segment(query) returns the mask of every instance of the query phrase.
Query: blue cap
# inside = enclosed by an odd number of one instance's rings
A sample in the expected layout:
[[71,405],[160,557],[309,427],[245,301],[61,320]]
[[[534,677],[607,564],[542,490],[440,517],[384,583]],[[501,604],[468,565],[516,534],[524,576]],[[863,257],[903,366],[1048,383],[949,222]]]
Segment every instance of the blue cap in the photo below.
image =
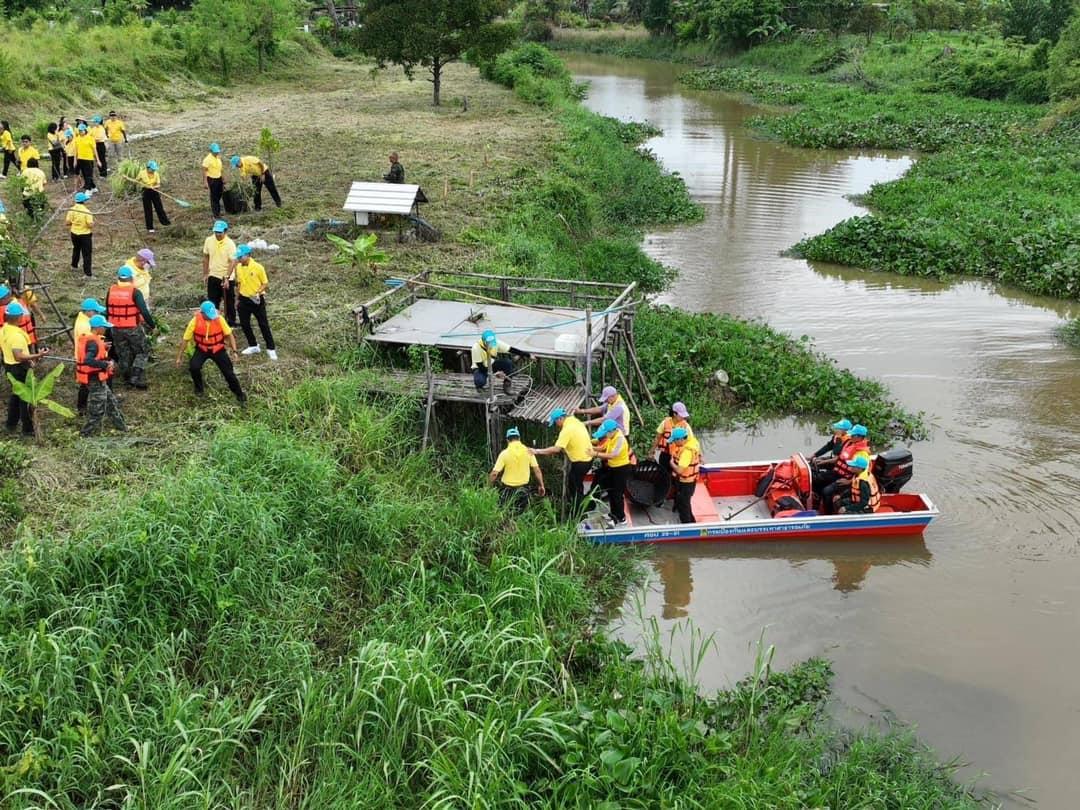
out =
[[241,163],[241,158],[237,155],[232,155],[230,159],[230,164],[235,168],[240,167]]
[[27,313],[26,309],[17,301],[12,301],[7,306],[5,311],[7,316],[25,316]]
[[11,289],[6,285],[0,284],[0,299],[4,298],[11,295]]
[[89,199],[89,194],[80,191],[75,194],[73,199],[77,203],[86,203]]
[[99,314],[92,317],[90,320],[89,324],[91,328],[112,328],[114,325],[103,316]]
[[215,154],[215,155],[220,153],[221,149],[220,145],[215,142],[210,144],[209,149],[210,153]]
[[228,227],[227,221],[222,220],[216,220],[213,225],[213,233],[223,233],[227,231]]
[[685,440],[689,437],[689,433],[684,427],[678,427],[673,429],[670,435],[669,442],[676,442]]
[[87,132],[87,128],[86,124],[78,124],[78,129],[80,133],[85,133]]
[[481,334],[481,339],[484,344],[488,346],[493,346],[497,344],[497,338],[495,332],[491,330],[486,330]]
[[547,419],[548,427],[553,426],[558,419],[566,417],[568,413],[566,409],[559,407],[552,410]]
[[120,280],[132,280],[134,276],[133,270],[126,265],[121,267],[117,271],[117,278]]
[[98,115],[97,115],[92,118],[93,122],[97,124],[102,124],[103,120],[102,116]]
[[849,434],[854,437],[865,437],[868,435],[868,431],[866,427],[860,424],[856,424],[850,429]]
[[506,435],[507,439],[515,438],[516,439],[520,439],[520,430],[516,427],[512,427],[507,430]]
[[212,302],[208,301],[204,301],[200,306],[200,311],[205,318],[212,320],[218,318],[218,310]]
[[6,213],[6,209],[1,199],[0,202],[0,214],[2,214]]
[[612,432],[618,429],[618,425],[613,419],[606,419],[601,424],[593,435],[592,439],[602,439]]
[[65,137],[72,137],[74,133],[71,127],[67,127],[64,132]]
[[846,432],[851,430],[853,426],[852,422],[848,419],[844,418],[832,424],[831,427],[834,431],[844,431]]
[[238,260],[251,255],[253,251],[250,245],[245,243],[237,247],[234,258]]
[[149,171],[156,172],[159,167],[156,161],[152,160],[147,162],[146,166]]
[[869,460],[867,456],[863,454],[859,454],[848,462],[848,466],[856,469],[865,470],[869,468]]
[[85,298],[81,304],[80,309],[84,311],[90,310],[102,314],[106,313],[106,308],[99,303],[95,298]]

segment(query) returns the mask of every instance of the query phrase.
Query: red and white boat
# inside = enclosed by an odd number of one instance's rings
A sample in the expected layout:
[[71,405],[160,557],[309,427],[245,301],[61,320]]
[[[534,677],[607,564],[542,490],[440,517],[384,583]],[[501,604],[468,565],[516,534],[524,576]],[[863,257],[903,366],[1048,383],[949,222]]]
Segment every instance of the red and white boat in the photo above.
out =
[[[939,513],[928,495],[899,491],[912,475],[911,454],[906,450],[895,450],[876,456],[873,468],[882,493],[880,507],[874,513],[826,515],[810,510],[789,510],[773,516],[765,499],[758,496],[760,481],[772,469],[788,460],[703,464],[692,504],[696,523],[682,523],[662,494],[654,500],[648,493],[642,498],[642,487],[632,483],[626,505],[627,524],[613,528],[599,513],[588,514],[578,529],[582,536],[599,543],[647,543],[735,540],[850,539],[857,540],[920,534]],[[806,470],[813,469],[798,453],[791,461],[799,460]],[[645,482],[645,493],[652,483]]]

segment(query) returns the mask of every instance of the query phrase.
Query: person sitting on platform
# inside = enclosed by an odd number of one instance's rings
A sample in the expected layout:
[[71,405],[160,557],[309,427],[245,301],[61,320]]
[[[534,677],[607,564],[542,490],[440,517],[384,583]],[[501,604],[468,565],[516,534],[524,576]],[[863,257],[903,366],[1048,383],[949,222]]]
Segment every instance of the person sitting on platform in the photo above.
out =
[[836,514],[866,514],[876,512],[880,506],[881,496],[877,479],[870,470],[870,461],[868,456],[864,454],[851,459],[850,465],[856,475],[851,480],[849,490],[842,490],[837,497]]
[[506,431],[507,446],[499,455],[489,475],[489,480],[493,485],[498,479],[501,483],[500,494],[500,502],[503,506],[510,504],[519,515],[527,508],[529,501],[529,486],[531,475],[535,474],[538,486],[537,492],[542,498],[546,493],[542,472],[537,460],[520,441],[520,433],[517,427],[512,427]]
[[471,354],[473,377],[475,386],[478,391],[482,391],[488,386],[489,374],[493,373],[497,378],[502,377],[504,394],[510,394],[512,390],[511,376],[514,371],[513,362],[510,356],[529,358],[529,354],[517,349],[498,339],[494,331],[486,330],[472,347]]

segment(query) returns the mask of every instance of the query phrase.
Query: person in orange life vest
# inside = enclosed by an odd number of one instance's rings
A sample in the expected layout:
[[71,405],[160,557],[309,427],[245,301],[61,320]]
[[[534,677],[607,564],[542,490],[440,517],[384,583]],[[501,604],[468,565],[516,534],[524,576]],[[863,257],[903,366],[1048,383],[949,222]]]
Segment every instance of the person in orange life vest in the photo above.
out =
[[593,417],[584,423],[590,427],[599,425],[607,419],[612,419],[617,423],[624,436],[630,437],[630,415],[624,401],[613,386],[606,386],[601,392],[599,399],[601,404],[595,407],[574,410],[575,415]]
[[88,388],[88,419],[81,432],[82,437],[88,437],[99,431],[103,418],[108,416],[117,430],[123,432],[127,429],[116,398],[109,384],[116,364],[108,358],[108,347],[104,339],[105,330],[114,326],[98,313],[89,320],[90,333],[80,335],[76,341],[75,352],[77,383]]
[[696,523],[692,508],[692,501],[700,475],[701,451],[698,441],[686,427],[678,427],[672,430],[670,438],[670,458],[669,467],[673,474],[676,488],[675,503],[681,523]]
[[859,423],[852,427],[832,469],[834,479],[821,489],[822,503],[826,511],[830,510],[837,496],[850,486],[850,481],[857,475],[857,471],[850,463],[859,456],[869,457],[870,451],[867,428]]
[[117,283],[111,286],[106,297],[107,319],[114,324],[111,333],[112,345],[121,377],[130,385],[141,390],[146,390],[145,370],[149,360],[150,347],[144,324],[151,330],[156,329],[156,323],[150,312],[142,293],[134,284],[134,271],[128,264],[117,269]]
[[659,451],[657,462],[662,469],[670,469],[671,457],[668,448],[672,431],[680,427],[685,428],[688,434],[692,435],[688,420],[690,414],[682,401],[673,403],[668,416],[657,427],[653,445],[650,451],[650,456]]
[[844,418],[831,425],[832,435],[827,443],[812,455],[811,459],[820,459],[823,466],[830,465],[839,454],[847,437],[848,431],[852,430],[853,424],[848,418]]
[[838,514],[864,514],[876,512],[880,506],[881,496],[878,483],[870,468],[869,455],[861,454],[851,460],[850,465],[856,475],[851,479],[849,488],[838,493]]
[[[28,312],[18,301],[11,301],[4,309],[4,323],[0,331],[0,348],[2,352],[5,372],[20,382],[24,382],[29,371],[36,360],[49,352],[47,348],[37,352],[31,351],[26,334],[17,324]],[[15,431],[21,421],[24,435],[33,435],[33,409],[12,390],[9,399],[6,426],[9,431]]]
[[592,456],[603,461],[601,484],[606,493],[613,526],[625,526],[627,522],[625,511],[625,496],[632,465],[630,459],[630,443],[614,419],[605,419],[591,438],[600,443],[592,449]]
[[[80,305],[80,311],[75,320],[72,335],[77,347],[80,337],[91,333],[90,321],[96,315],[104,315],[107,310],[95,298],[85,298]],[[87,408],[89,392],[88,385],[80,383],[77,398],[77,411],[79,415],[85,415]],[[112,379],[111,374],[109,380],[110,386]]]
[[25,300],[18,300],[11,289],[6,285],[0,283],[0,311],[12,302],[20,304],[23,313],[17,320],[15,325],[25,332],[31,353],[36,350],[37,345],[36,326],[30,308]]
[[243,407],[247,399],[235,374],[226,344],[230,345],[232,356],[238,356],[236,340],[232,330],[211,301],[204,301],[187,326],[176,358],[176,366],[180,367],[189,344],[194,344],[194,351],[188,364],[196,396],[203,396],[205,390],[202,368],[208,359],[217,365],[233,394]]

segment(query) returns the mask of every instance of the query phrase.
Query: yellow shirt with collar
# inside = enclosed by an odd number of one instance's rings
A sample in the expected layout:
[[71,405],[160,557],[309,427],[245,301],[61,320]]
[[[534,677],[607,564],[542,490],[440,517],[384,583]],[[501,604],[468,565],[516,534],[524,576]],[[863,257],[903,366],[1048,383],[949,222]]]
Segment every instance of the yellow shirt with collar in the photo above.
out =
[[22,328],[6,322],[0,329],[0,344],[4,363],[8,365],[15,365],[20,362],[16,358],[14,353],[16,349],[30,355],[29,338]]
[[114,143],[121,143],[124,139],[126,132],[126,127],[124,121],[119,118],[105,120],[103,125],[109,140]]
[[75,203],[68,212],[65,219],[66,224],[70,226],[70,232],[75,235],[84,235],[92,233],[94,219],[92,214],[88,208],[82,203]]
[[31,145],[24,147],[20,147],[17,153],[20,169],[24,172],[27,168],[30,159],[41,160],[41,155],[35,146]]
[[246,265],[242,262],[238,262],[234,269],[238,293],[242,296],[250,299],[255,297],[264,284],[268,284],[268,280],[264,266],[253,259],[249,259]]
[[573,416],[564,417],[563,425],[554,445],[562,448],[570,462],[586,462],[592,459],[590,452],[592,445],[588,429],[582,421]]
[[267,168],[260,158],[253,156],[242,156],[240,168],[243,176],[261,176],[266,172]]
[[220,179],[222,176],[222,162],[219,156],[208,153],[202,162],[202,168],[206,170],[206,176],[211,179]]
[[219,240],[212,234],[204,240],[203,255],[209,256],[209,275],[223,280],[227,278],[229,265],[236,252],[236,244],[227,236]]
[[511,441],[506,448],[499,455],[493,468],[492,473],[502,473],[501,480],[502,484],[508,487],[516,487],[523,486],[529,483],[532,469],[540,469],[537,460],[520,441]]

